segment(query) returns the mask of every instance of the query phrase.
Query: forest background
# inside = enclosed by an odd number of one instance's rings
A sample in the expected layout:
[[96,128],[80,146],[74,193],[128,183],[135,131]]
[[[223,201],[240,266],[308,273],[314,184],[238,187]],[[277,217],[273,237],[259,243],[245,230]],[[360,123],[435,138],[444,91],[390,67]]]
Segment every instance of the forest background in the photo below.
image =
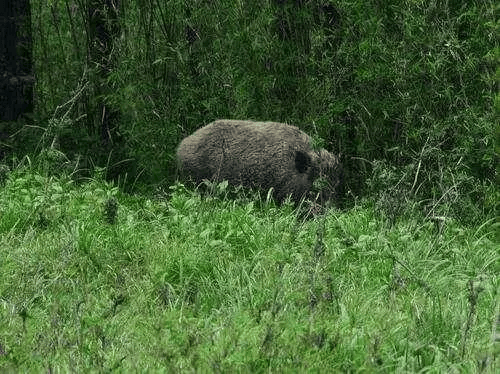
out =
[[138,1],[106,2],[92,9],[92,1],[32,1],[33,58],[35,77],[35,125],[22,127],[2,143],[2,154],[15,149],[19,155],[52,147],[64,153],[68,169],[88,170],[93,165],[107,166],[108,178],[127,178],[126,187],[132,189],[172,184],[176,177],[174,152],[181,139],[203,125],[220,118],[267,120],[292,123],[313,136],[320,145],[341,156],[345,167],[346,205],[361,196],[374,196],[382,209],[391,216],[399,216],[411,200],[427,213],[450,215],[465,223],[476,222],[478,217],[494,215],[499,199],[498,185],[499,93],[499,41],[498,6],[495,2],[431,1],[262,1],[190,1]]

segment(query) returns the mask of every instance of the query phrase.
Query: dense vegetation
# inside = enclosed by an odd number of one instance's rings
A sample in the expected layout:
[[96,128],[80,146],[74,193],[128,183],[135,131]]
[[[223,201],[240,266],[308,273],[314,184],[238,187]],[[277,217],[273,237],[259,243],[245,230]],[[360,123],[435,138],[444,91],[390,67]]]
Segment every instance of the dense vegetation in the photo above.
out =
[[[303,371],[328,368],[338,372],[495,372],[500,366],[500,240],[498,218],[500,199],[499,159],[500,147],[500,6],[494,1],[347,0],[185,1],[120,1],[114,17],[103,18],[114,35],[107,62],[95,58],[96,25],[89,21],[89,0],[32,0],[36,113],[23,123],[1,124],[13,134],[0,141],[0,207],[0,371],[103,371],[145,369],[176,371]],[[320,145],[342,156],[346,174],[344,200],[322,216],[304,220],[290,205],[278,206],[252,195],[234,194],[222,183],[206,198],[175,184],[174,151],[181,138],[218,117],[290,122],[310,134]],[[116,122],[103,133],[99,121],[111,111]]]
[[64,372],[157,370],[171,372],[459,372],[495,372],[500,366],[500,321],[495,321],[500,309],[500,263],[494,222],[490,220],[471,230],[451,221],[441,222],[423,221],[419,216],[391,225],[369,204],[359,204],[348,211],[331,210],[323,219],[299,221],[290,205],[279,207],[250,196],[237,199],[224,199],[226,190],[222,184],[218,196],[202,198],[178,185],[169,198],[158,196],[155,200],[125,195],[117,188],[98,177],[77,187],[70,178],[43,177],[27,165],[10,174],[0,194],[0,372]]
[[[499,8],[495,1],[380,1],[272,0],[257,2],[225,0],[217,1],[120,2],[119,17],[109,21],[119,36],[113,42],[111,71],[106,75],[106,82],[94,83],[100,68],[86,50],[92,27],[86,20],[88,13],[83,0],[46,2],[34,0],[33,9],[37,87],[37,109],[39,134],[32,126],[19,134],[23,146],[51,147],[57,134],[57,147],[82,170],[96,164],[108,167],[109,176],[127,178],[130,185],[171,184],[175,178],[174,150],[180,140],[200,126],[218,118],[229,118],[284,121],[295,124],[318,139],[329,150],[342,155],[345,164],[347,196],[377,196],[380,208],[393,216],[400,216],[406,207],[414,204],[431,215],[451,215],[465,223],[475,222],[485,215],[494,214],[500,195],[493,187],[497,177],[499,131],[495,134],[500,117],[499,74]],[[120,114],[116,126],[110,130],[112,146],[104,146],[96,122],[103,114],[96,112],[101,99]]]

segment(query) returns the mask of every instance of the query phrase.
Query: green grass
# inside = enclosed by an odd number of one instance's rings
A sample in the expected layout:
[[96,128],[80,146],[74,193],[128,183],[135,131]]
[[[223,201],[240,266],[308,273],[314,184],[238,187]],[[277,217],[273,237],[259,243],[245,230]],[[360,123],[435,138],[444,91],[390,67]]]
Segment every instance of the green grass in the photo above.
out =
[[77,186],[69,177],[47,177],[21,167],[11,173],[0,191],[0,371],[23,372],[65,372],[154,370],[172,372],[495,372],[500,366],[497,317],[499,313],[500,267],[498,224],[491,220],[466,228],[451,220],[438,223],[420,218],[397,220],[390,225],[370,202],[359,202],[347,211],[332,210],[323,218],[301,221],[290,206],[280,207],[250,199],[201,198],[179,186],[153,199],[123,194],[118,188],[97,178]]

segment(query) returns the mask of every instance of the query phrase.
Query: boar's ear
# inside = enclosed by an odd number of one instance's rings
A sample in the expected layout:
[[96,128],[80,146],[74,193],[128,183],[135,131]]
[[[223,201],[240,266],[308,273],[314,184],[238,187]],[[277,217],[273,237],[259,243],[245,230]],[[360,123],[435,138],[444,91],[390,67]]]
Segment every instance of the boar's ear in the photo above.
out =
[[309,154],[305,152],[301,151],[296,151],[295,158],[295,164],[296,170],[300,173],[305,173],[311,165],[311,158]]

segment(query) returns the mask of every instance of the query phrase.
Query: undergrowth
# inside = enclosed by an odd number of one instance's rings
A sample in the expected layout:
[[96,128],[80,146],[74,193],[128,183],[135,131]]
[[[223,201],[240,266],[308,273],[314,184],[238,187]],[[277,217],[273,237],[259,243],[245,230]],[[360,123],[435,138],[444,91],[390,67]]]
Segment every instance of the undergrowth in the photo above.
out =
[[203,197],[179,184],[153,197],[127,195],[97,174],[85,183],[75,183],[70,176],[39,173],[28,163],[7,173],[0,196],[0,369],[7,371],[103,371],[158,370],[192,372],[271,371],[393,372],[495,372],[500,366],[498,333],[500,254],[497,222],[486,219],[468,227],[451,218],[439,222],[417,212],[411,217],[404,216],[391,222],[369,201],[358,201],[354,207],[343,211],[332,209],[324,216],[300,220],[291,205],[280,206],[245,196],[224,199],[225,185],[218,192]]

